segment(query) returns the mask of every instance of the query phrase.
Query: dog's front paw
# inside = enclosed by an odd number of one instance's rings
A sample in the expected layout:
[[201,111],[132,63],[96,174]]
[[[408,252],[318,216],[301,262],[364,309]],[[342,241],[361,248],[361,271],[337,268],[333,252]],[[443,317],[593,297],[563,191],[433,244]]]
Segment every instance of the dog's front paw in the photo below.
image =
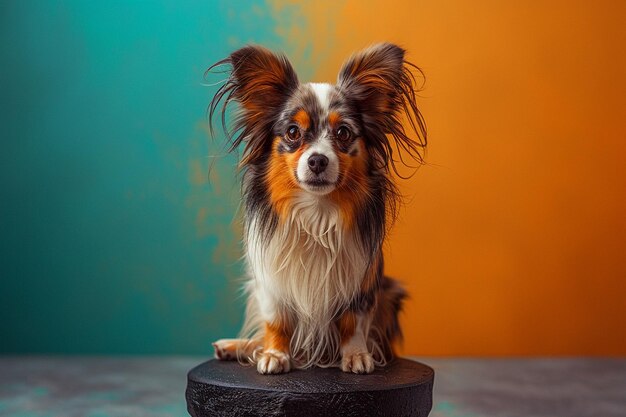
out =
[[290,371],[290,358],[288,354],[277,350],[271,349],[272,350],[265,351],[259,354],[257,358],[257,371],[261,374],[278,374],[288,372]]
[[233,360],[237,358],[237,339],[220,339],[212,344],[214,349],[214,355],[216,359],[223,360]]
[[342,371],[356,373],[356,374],[371,373],[374,369],[374,362],[373,358],[371,354],[367,352],[352,352],[350,353],[345,353],[342,358],[341,367]]

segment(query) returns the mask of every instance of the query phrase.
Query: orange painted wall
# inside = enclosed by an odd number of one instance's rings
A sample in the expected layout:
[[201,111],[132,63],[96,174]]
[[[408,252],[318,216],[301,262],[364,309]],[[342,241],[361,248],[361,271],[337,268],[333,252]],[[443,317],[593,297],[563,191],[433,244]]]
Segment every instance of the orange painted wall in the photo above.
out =
[[299,70],[312,73],[315,81],[334,81],[342,61],[353,51],[376,41],[389,40],[407,48],[410,60],[424,69],[428,80],[420,104],[429,128],[428,164],[401,187],[409,199],[389,243],[387,253],[387,272],[406,281],[412,296],[404,314],[405,354],[431,355],[626,355],[626,108],[626,3],[618,1],[582,2],[415,1],[351,2],[322,1],[303,6],[280,2],[273,6],[280,19],[278,33],[290,42],[290,54]]

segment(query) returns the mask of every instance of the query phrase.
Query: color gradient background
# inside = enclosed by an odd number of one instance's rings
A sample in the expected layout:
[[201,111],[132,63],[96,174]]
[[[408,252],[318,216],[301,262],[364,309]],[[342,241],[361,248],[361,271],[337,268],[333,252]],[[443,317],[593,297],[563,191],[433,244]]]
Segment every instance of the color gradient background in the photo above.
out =
[[408,199],[387,247],[387,272],[407,282],[412,297],[403,316],[406,355],[626,355],[626,29],[626,5],[619,1],[577,2],[422,1],[211,2],[33,1],[0,2],[0,119],[2,134],[0,160],[0,353],[144,353],[209,354],[211,340],[235,335],[242,321],[243,306],[237,279],[242,274],[240,236],[235,215],[239,199],[234,156],[224,155],[221,135],[214,142],[207,133],[206,107],[220,77],[202,78],[206,68],[241,45],[253,42],[287,53],[304,81],[333,81],[343,60],[352,52],[377,41],[394,41],[409,50],[408,59],[423,68],[428,80],[419,102],[430,132],[427,162],[412,179],[400,183]]

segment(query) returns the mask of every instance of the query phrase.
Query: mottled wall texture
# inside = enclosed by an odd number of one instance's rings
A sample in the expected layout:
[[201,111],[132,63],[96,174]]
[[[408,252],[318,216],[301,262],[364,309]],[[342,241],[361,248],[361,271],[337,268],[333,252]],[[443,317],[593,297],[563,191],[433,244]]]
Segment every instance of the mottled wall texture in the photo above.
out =
[[287,53],[304,81],[333,81],[342,61],[354,50],[385,39],[408,48],[408,58],[426,72],[426,84],[419,103],[429,127],[428,163],[400,186],[407,200],[387,247],[387,272],[405,281],[412,295],[403,316],[406,355],[626,355],[626,39],[624,2],[379,1],[312,1],[307,3],[248,1],[161,2],[53,1],[0,1],[0,353],[146,353],[209,354],[212,339],[235,335],[244,314],[238,279],[242,273],[237,212],[239,197],[234,156],[224,155],[221,136],[211,140],[204,111],[221,75],[202,78],[206,67],[250,41]]

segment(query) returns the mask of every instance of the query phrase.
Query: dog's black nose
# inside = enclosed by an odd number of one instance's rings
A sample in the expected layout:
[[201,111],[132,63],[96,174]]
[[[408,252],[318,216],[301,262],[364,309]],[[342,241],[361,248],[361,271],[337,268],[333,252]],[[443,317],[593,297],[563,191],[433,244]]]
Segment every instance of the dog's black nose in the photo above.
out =
[[312,154],[308,159],[308,165],[311,171],[317,174],[321,173],[325,170],[327,166],[329,161],[327,157],[321,154]]

